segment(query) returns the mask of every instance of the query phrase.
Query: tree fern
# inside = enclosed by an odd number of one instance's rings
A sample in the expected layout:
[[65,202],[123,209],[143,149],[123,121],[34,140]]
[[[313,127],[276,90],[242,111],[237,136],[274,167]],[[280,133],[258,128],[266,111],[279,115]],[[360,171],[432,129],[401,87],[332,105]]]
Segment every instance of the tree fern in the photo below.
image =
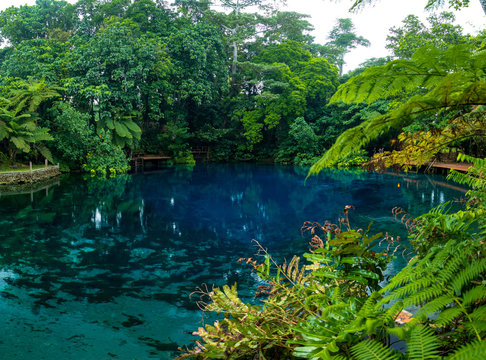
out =
[[331,102],[340,101],[357,103],[362,102],[371,102],[388,97],[405,96],[404,100],[400,102],[386,114],[365,121],[354,128],[347,130],[337,139],[335,143],[311,169],[309,174],[315,174],[324,168],[335,164],[340,158],[348,156],[392,128],[401,128],[409,124],[417,117],[422,117],[436,114],[444,109],[465,109],[471,105],[486,105],[486,77],[483,70],[486,65],[486,51],[473,52],[473,48],[467,45],[456,45],[444,51],[431,47],[423,47],[415,53],[411,60],[394,60],[383,66],[370,68],[341,86],[332,98]]
[[414,264],[408,266],[394,277],[382,292],[386,294],[381,304],[401,299],[405,306],[421,306],[415,315],[419,319],[431,321],[439,328],[448,328],[459,320],[470,332],[471,336],[479,339],[486,334],[482,326],[477,323],[486,321],[485,313],[486,307],[484,300],[486,296],[482,282],[486,277],[486,259],[480,257],[481,251],[478,244],[456,242],[451,240],[441,248],[431,249],[429,254]]
[[57,92],[64,89],[54,85],[47,85],[44,78],[38,81],[31,79],[27,82],[23,81],[19,81],[19,88],[12,91],[12,96],[10,99],[12,105],[19,111],[34,112],[44,100],[54,97],[58,97],[61,95]]

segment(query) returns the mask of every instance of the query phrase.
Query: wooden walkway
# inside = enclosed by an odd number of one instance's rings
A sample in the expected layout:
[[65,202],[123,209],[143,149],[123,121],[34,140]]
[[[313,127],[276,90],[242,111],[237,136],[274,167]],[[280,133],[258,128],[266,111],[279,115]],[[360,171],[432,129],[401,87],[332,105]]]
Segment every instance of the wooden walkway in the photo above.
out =
[[147,154],[136,154],[132,157],[131,162],[133,162],[134,169],[142,168],[142,170],[145,166],[145,162],[160,161],[166,161],[171,159],[171,157],[163,154],[145,155]]
[[449,170],[451,169],[459,171],[467,171],[468,168],[472,166],[472,164],[456,163],[447,163],[435,162],[431,164],[430,167],[435,168],[447,169]]
[[[136,170],[140,168],[144,169],[145,165],[145,162],[153,162],[166,161],[171,159],[173,157],[162,154],[146,154],[142,152],[134,152],[130,161],[133,163],[133,168]],[[194,155],[201,155],[209,161],[210,149],[208,146],[201,146],[197,147],[193,147],[190,152]]]

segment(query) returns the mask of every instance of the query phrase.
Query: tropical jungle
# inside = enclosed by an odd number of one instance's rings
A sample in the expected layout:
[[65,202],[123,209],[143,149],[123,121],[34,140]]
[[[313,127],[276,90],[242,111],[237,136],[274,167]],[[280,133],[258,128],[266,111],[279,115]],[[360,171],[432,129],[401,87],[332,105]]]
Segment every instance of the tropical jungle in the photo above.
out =
[[[472,35],[465,32],[443,5],[458,9],[469,5],[469,0],[423,1],[430,13],[425,22],[411,14],[389,31],[387,41],[390,57],[369,59],[347,74],[343,70],[350,50],[369,45],[369,40],[357,33],[350,18],[338,19],[325,44],[315,43],[307,14],[280,11],[280,0],[175,0],[172,4],[158,0],[36,0],[35,5],[11,6],[0,13],[0,171],[13,171],[30,162],[60,164],[61,172],[84,173],[86,178],[111,178],[124,182],[135,154],[166,156],[168,165],[191,167],[196,163],[194,149],[207,149],[205,162],[220,163],[262,162],[308,167],[300,175],[308,180],[329,168],[358,169],[349,171],[395,172],[428,171],[435,162],[467,163],[467,171],[450,170],[446,178],[469,189],[464,199],[446,202],[417,217],[398,207],[392,213],[407,231],[410,248],[406,264],[395,274],[389,275],[385,268],[401,254],[390,234],[374,231],[373,225],[357,228],[350,217],[355,205],[343,203],[340,217],[302,223],[302,232],[309,240],[309,250],[285,260],[273,256],[259,240],[255,240],[258,257],[251,253],[239,260],[251,275],[257,277],[260,284],[251,297],[239,295],[237,282],[218,286],[200,285],[191,296],[204,314],[210,314],[207,324],[193,324],[193,344],[178,348],[178,358],[201,359],[486,359],[486,29]],[[370,6],[369,1],[357,0],[350,10]],[[480,1],[486,14],[486,2]]]

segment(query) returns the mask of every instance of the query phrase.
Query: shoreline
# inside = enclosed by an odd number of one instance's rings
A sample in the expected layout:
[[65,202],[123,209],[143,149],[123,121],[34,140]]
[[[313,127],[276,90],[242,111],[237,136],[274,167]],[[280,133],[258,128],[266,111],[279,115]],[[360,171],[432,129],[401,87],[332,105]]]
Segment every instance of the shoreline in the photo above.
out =
[[26,171],[8,172],[0,173],[0,185],[9,185],[29,183],[33,183],[42,180],[48,179],[56,176],[61,174],[59,169],[59,165],[55,165],[48,167],[34,170]]

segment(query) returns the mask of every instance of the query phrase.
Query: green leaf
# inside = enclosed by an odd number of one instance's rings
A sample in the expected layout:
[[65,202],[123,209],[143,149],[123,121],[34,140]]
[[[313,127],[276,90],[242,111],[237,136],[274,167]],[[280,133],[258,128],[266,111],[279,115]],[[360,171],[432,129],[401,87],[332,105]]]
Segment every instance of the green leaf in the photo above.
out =
[[116,133],[118,136],[126,138],[125,137],[131,138],[132,136],[130,132],[127,127],[123,124],[117,121],[115,122],[114,122]]
[[486,359],[486,341],[475,341],[475,342],[467,344],[456,350],[452,354],[445,358],[445,360],[467,360]]
[[382,344],[372,340],[366,340],[357,344],[352,347],[352,352],[356,360],[398,360],[399,356],[392,350],[388,347]]

